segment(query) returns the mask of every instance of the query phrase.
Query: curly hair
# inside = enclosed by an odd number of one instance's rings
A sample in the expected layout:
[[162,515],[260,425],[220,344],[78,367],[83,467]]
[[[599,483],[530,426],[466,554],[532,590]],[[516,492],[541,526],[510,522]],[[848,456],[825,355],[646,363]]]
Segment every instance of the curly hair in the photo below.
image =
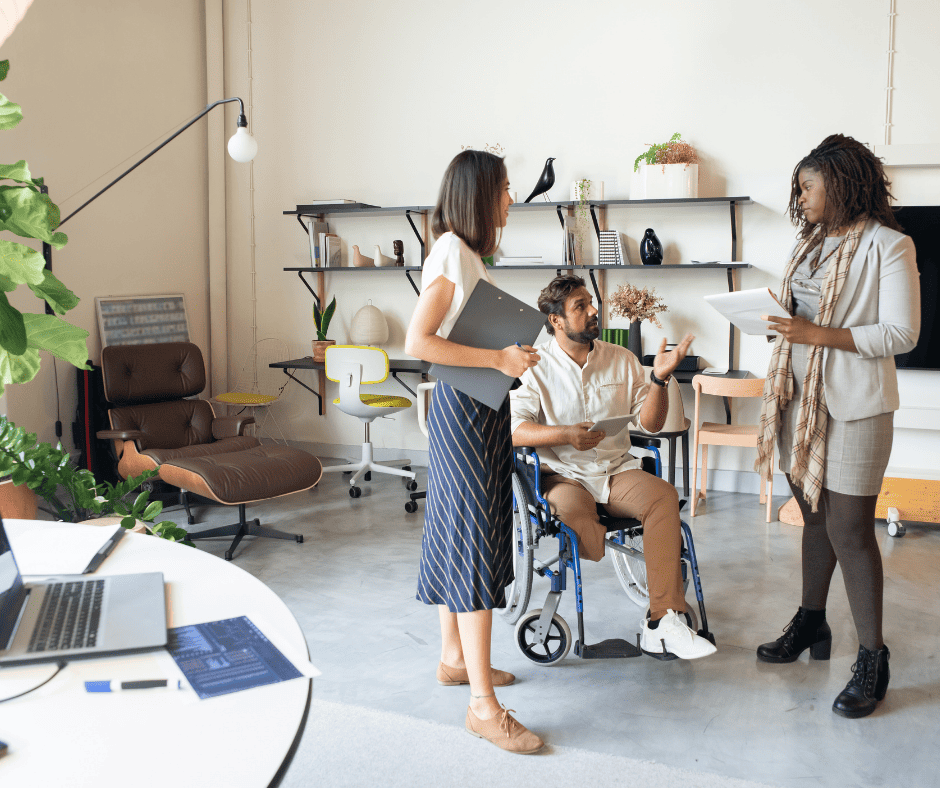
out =
[[[581,277],[574,275],[561,275],[554,278],[540,293],[537,303],[539,309],[548,317],[552,315],[565,316],[564,304],[573,291],[585,286],[585,280]],[[554,335],[555,330],[549,319],[546,319],[546,330],[550,335]]]
[[501,229],[499,216],[500,196],[507,180],[507,170],[503,159],[488,152],[467,149],[458,154],[450,163],[443,177],[432,219],[432,231],[437,238],[450,230],[482,257],[492,255],[498,246],[501,235]]
[[822,175],[826,192],[826,210],[821,223],[826,231],[848,227],[864,217],[872,218],[892,229],[902,231],[889,202],[893,198],[889,191],[891,184],[886,175],[882,161],[865,145],[848,136],[838,134],[827,137],[796,165],[793,172],[788,214],[792,222],[801,228],[800,237],[807,238],[816,226],[806,221],[800,203],[800,172],[807,169]]

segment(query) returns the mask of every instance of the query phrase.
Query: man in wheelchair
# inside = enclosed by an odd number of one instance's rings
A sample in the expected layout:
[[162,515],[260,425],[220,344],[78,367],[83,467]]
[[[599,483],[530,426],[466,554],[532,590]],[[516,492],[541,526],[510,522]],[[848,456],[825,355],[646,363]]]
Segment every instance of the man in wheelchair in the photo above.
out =
[[520,387],[510,392],[512,445],[538,448],[543,468],[542,492],[560,519],[578,535],[579,555],[595,562],[604,557],[606,528],[599,521],[596,503],[600,503],[612,516],[637,518],[643,525],[650,608],[642,623],[640,647],[645,653],[662,658],[664,652],[683,659],[695,659],[715,653],[716,647],[687,626],[683,617],[686,607],[680,562],[681,537],[678,492],[669,482],[642,470],[640,460],[631,456],[629,429],[625,426],[615,434],[589,429],[597,420],[632,414],[647,432],[655,434],[664,425],[667,409],[666,383],[694,340],[690,333],[669,353],[664,338],[655,359],[650,383],[646,382],[642,365],[635,355],[623,347],[600,341],[597,310],[581,276],[558,276],[541,292],[537,305],[546,316],[549,341],[536,347],[542,360],[523,374]]

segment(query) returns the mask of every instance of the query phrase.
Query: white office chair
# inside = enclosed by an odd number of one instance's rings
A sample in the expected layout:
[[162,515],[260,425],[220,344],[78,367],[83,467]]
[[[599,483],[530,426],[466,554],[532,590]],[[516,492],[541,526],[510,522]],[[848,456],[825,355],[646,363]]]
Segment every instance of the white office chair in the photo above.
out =
[[404,467],[392,467],[384,463],[376,463],[373,458],[373,448],[370,438],[370,425],[374,419],[410,408],[413,403],[407,398],[393,395],[361,393],[360,386],[384,382],[389,376],[389,362],[387,353],[380,348],[350,345],[334,345],[327,348],[325,359],[325,374],[328,379],[338,383],[340,396],[333,403],[340,410],[361,420],[365,427],[361,462],[324,467],[322,472],[353,472],[350,482],[350,496],[357,499],[362,493],[357,484],[361,479],[370,480],[372,472],[401,476],[410,480],[407,485],[409,490],[416,490],[415,474],[410,468],[407,458],[393,463]]
[[[436,381],[429,381],[418,384],[417,393],[417,398],[418,402],[417,407],[418,425],[420,430],[425,437],[429,437],[429,432],[427,424],[427,416],[429,409],[433,389],[436,385]],[[409,501],[405,503],[405,508],[408,513],[412,513],[416,512],[418,507],[417,501],[426,498],[427,494],[426,490],[415,492],[411,492]]]

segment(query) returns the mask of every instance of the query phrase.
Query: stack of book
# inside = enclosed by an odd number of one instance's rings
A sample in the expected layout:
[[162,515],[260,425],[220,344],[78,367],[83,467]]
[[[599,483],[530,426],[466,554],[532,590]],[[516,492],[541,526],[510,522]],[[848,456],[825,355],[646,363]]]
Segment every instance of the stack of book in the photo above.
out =
[[599,237],[598,260],[598,265],[628,265],[629,263],[623,238],[623,234],[618,231],[612,230],[600,231]]
[[307,224],[310,247],[311,266],[315,268],[338,267],[342,266],[341,241],[338,235],[329,232],[328,223],[310,219]]

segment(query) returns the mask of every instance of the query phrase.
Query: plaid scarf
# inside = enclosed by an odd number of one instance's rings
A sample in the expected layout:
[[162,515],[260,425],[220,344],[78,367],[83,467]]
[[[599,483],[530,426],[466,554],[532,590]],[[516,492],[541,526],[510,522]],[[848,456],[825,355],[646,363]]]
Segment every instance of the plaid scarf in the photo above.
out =
[[[811,511],[817,511],[825,468],[828,416],[822,379],[823,346],[809,344],[807,370],[803,385],[791,451],[791,479],[811,505]],[[758,456],[754,469],[762,474],[771,473],[772,454],[782,414],[792,399],[794,388],[790,342],[778,334],[765,381],[758,439]],[[814,322],[823,328],[829,326],[866,221],[862,220],[854,225],[840,244],[828,269],[821,291],[819,309]],[[792,309],[791,280],[797,268],[817,246],[821,247],[825,236],[818,226],[811,235],[797,246],[786,267],[779,300],[788,310]]]

